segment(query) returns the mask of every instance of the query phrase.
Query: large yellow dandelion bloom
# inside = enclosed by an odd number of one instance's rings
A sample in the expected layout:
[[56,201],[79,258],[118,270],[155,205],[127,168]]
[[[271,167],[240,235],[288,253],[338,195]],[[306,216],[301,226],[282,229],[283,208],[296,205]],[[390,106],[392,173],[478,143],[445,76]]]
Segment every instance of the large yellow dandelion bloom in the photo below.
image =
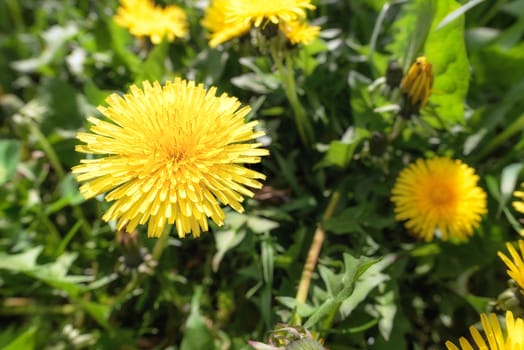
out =
[[470,327],[470,332],[474,342],[472,343],[462,336],[459,340],[459,348],[449,340],[445,344],[448,350],[471,350],[475,349],[484,350],[519,350],[524,349],[524,321],[520,318],[515,319],[511,311],[507,311],[505,319],[505,332],[502,331],[498,318],[495,314],[486,315],[481,313],[481,322],[485,335],[484,339],[480,333],[475,327]]
[[521,291],[524,290],[524,241],[520,240],[518,242],[518,248],[519,252],[515,249],[511,243],[506,243],[506,246],[511,256],[511,259],[509,258],[501,252],[498,252],[498,255],[506,265],[508,268],[507,272],[510,277],[517,282],[521,289]]
[[268,23],[271,23],[280,25],[288,23],[293,27],[287,28],[288,33],[287,38],[293,37],[296,42],[304,43],[311,41],[312,36],[316,38],[315,27],[297,26],[297,22],[305,20],[306,16],[306,10],[312,10],[316,8],[311,2],[311,0],[213,0],[206,11],[204,19],[202,21],[202,25],[210,31],[210,46],[215,47],[226,41],[244,34],[252,27],[261,27]]
[[133,36],[140,37],[146,36],[150,38],[152,43],[157,44],[161,42],[164,37],[171,43],[176,37],[183,37],[187,35],[187,17],[183,9],[173,5],[164,8],[155,6],[152,0],[121,0],[120,5],[114,18],[115,23],[120,26],[128,29]]
[[247,168],[243,165],[260,162],[260,157],[268,154],[267,150],[259,148],[261,144],[252,141],[265,133],[252,131],[257,121],[245,123],[244,118],[250,110],[248,106],[240,108],[240,103],[236,98],[225,95],[216,96],[216,88],[211,88],[207,91],[203,86],[177,78],[174,82],[168,82],[162,87],[157,81],[152,84],[146,81],[141,89],[133,85],[124,97],[114,93],[106,99],[108,107],[98,107],[99,111],[107,117],[109,121],[90,117],[89,121],[93,124],[89,133],[82,132],[76,137],[86,144],[77,146],[77,152],[105,156],[100,158],[82,160],[80,165],[74,167],[73,172],[83,184],[79,191],[88,199],[107,192],[105,200],[114,202],[102,218],[106,221],[117,220],[117,228],[131,232],[140,224],[148,222],[148,235],[157,237],[161,234],[166,224],[175,224],[180,238],[190,233],[195,237],[208,230],[208,218],[222,226],[225,216],[219,204],[228,205],[238,212],[242,212],[243,196],[253,197],[253,193],[248,187],[259,188],[263,185],[256,179],[265,179],[263,174]]
[[438,157],[429,160],[420,159],[403,170],[399,175],[392,191],[392,200],[395,205],[396,219],[400,221],[407,220],[405,225],[414,235],[427,241],[432,240],[437,229],[441,232],[442,240],[455,239],[463,240],[473,233],[474,228],[478,226],[481,220],[481,215],[487,213],[486,202],[486,194],[477,184],[479,178],[475,173],[473,169],[460,161],[444,157]]

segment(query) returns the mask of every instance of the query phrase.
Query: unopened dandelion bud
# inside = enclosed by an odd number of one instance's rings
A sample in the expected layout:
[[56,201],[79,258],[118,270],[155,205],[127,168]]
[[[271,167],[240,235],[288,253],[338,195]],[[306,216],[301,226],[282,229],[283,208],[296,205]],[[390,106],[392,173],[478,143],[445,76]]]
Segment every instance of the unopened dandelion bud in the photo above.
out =
[[322,340],[319,340],[306,329],[300,326],[291,326],[283,324],[279,324],[272,332],[268,344],[254,341],[249,341],[248,344],[257,350],[325,350]]
[[522,302],[522,294],[518,290],[510,289],[505,289],[505,291],[498,295],[496,302],[497,307],[503,310],[508,310],[512,311],[516,315],[522,315],[524,311],[522,307],[524,305]]
[[433,82],[432,64],[424,57],[422,56],[417,58],[414,64],[409,69],[407,73],[402,80],[401,85],[401,90],[403,94],[403,106],[401,112],[401,116],[405,117],[409,117],[413,114],[418,114],[421,109],[425,106],[430,96]]
[[292,342],[284,348],[287,350],[325,350],[324,346],[322,344],[315,340],[304,338],[306,339],[300,339]]

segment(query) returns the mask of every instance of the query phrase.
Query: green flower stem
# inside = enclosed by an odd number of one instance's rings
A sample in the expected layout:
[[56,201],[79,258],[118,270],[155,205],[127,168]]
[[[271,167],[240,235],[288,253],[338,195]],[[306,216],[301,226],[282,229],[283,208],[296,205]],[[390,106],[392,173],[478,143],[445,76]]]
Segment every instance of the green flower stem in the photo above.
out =
[[[314,135],[312,126],[306,112],[299,99],[296,91],[296,87],[293,63],[288,51],[283,49],[279,50],[278,42],[275,40],[270,47],[271,55],[279,73],[284,91],[293,111],[293,113],[298,131],[303,144],[307,147],[311,147],[314,141]],[[283,50],[285,51],[285,67],[282,56],[280,53]]]
[[516,134],[524,129],[524,114],[516,119],[511,125],[502,132],[490,140],[485,147],[475,154],[473,158],[473,163],[476,163],[492,152],[498,147],[505,142],[510,138]]
[[59,179],[61,182],[65,177],[65,172],[57,155],[50,143],[48,142],[46,137],[42,133],[38,127],[34,122],[30,122],[29,125],[31,133],[35,136],[38,142],[49,160]]
[[153,249],[152,256],[153,260],[158,261],[159,261],[160,258],[167,245],[171,230],[172,226],[170,225],[166,225],[161,235],[158,239]]
[[46,305],[39,305],[31,303],[27,305],[13,306],[6,306],[4,302],[4,305],[0,306],[0,315],[7,316],[24,316],[47,315],[51,314],[62,315],[71,315],[77,310],[74,305],[69,304],[52,306]]
[[[340,198],[340,193],[336,190],[332,195],[325,211],[323,215],[322,220],[318,225],[315,232],[302,273],[297,291],[296,298],[297,304],[302,304],[306,302],[311,280],[325,237],[325,231],[322,226],[322,222],[332,217],[334,211]],[[291,324],[301,324],[301,320],[295,310],[291,318]]]
[[338,313],[339,309],[342,304],[341,302],[337,302],[335,306],[331,308],[331,309],[323,321],[321,327],[319,327],[320,331],[323,333],[329,332],[334,321]]
[[393,128],[391,132],[388,136],[387,138],[389,142],[393,141],[400,133],[406,124],[406,120],[405,119],[401,117],[397,117],[393,126]]
[[[122,304],[126,299],[135,290],[137,286],[141,285],[147,274],[143,273],[141,274],[133,273],[131,280],[127,284],[123,290],[115,297],[113,305],[117,306]],[[166,225],[161,235],[157,240],[153,249],[152,255],[152,259],[158,262],[167,245],[171,230],[172,225]]]
[[38,215],[39,222],[42,223],[47,230],[48,234],[46,236],[48,240],[48,244],[46,246],[46,250],[51,250],[52,248],[50,247],[55,247],[59,245],[62,239],[60,234],[59,231],[56,226],[49,218],[50,217],[43,212],[45,211],[41,211]]
[[140,284],[144,278],[144,274],[140,274],[134,270],[129,281],[126,285],[121,291],[114,299],[112,305],[113,309],[118,309],[127,299]]
[[20,7],[19,2],[18,0],[6,0],[5,3],[8,9],[9,14],[8,18],[13,22],[16,32],[17,32],[21,33],[25,31],[25,25],[22,14],[22,11]]
[[[30,122],[29,127],[31,132],[36,138],[50,162],[57,175],[59,181],[63,181],[66,175],[58,156],[53,148],[46,138],[42,133],[38,127],[34,122]],[[73,205],[73,213],[75,217],[78,221],[82,223],[81,229],[85,236],[88,237],[92,234],[92,230],[81,209],[77,205]]]

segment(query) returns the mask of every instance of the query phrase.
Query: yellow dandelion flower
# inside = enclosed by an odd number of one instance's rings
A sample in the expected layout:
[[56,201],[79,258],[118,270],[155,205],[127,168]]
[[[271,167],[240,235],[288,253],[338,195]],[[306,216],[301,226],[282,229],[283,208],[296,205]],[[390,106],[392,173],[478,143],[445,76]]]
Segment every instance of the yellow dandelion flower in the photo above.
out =
[[176,37],[182,37],[186,36],[188,32],[187,25],[187,17],[183,9],[173,5],[162,8],[154,5],[153,0],[121,0],[120,5],[114,18],[115,23],[120,26],[128,29],[132,35],[138,37],[149,36],[152,43],[157,44],[161,42],[164,37],[171,43]]
[[508,268],[507,272],[510,277],[515,280],[522,290],[524,290],[524,241],[519,239],[518,244],[518,248],[519,252],[515,249],[511,243],[506,243],[506,246],[511,256],[511,259],[509,258],[501,252],[498,252],[498,255],[506,265]]
[[[522,213],[524,213],[524,191],[516,191],[512,194],[520,200],[515,201],[512,203],[514,208],[519,212]],[[524,236],[524,229],[521,229],[520,231],[520,235],[523,236]],[[522,187],[524,186],[524,182],[521,186]]]
[[289,23],[290,28],[282,27],[290,40],[295,40],[294,44],[308,42],[314,39],[318,33],[318,27],[298,26],[298,21],[306,19],[306,9],[315,9],[310,0],[212,0],[211,4],[206,10],[204,18],[201,23],[210,33],[210,46],[215,47],[224,42],[247,33],[252,26],[256,27],[265,26],[268,22],[280,25]]
[[[516,191],[512,194],[516,197],[520,199],[521,200],[515,201],[514,200],[513,205],[516,210],[521,213],[524,213],[524,191]],[[524,187],[524,182],[522,185],[521,183],[521,187]]]
[[511,311],[507,311],[505,319],[505,333],[502,329],[499,320],[495,314],[486,315],[481,313],[481,321],[487,342],[485,339],[475,327],[470,327],[470,332],[474,342],[472,343],[462,336],[459,340],[459,347],[448,340],[445,344],[448,350],[471,350],[475,349],[484,350],[519,350],[524,348],[524,321],[520,318],[515,319]]
[[285,35],[292,44],[302,44],[306,45],[312,42],[316,38],[317,38],[320,31],[320,27],[316,26],[311,26],[304,22],[297,21],[285,22],[280,23],[279,28]]
[[267,21],[276,24],[283,22],[290,22],[299,19],[306,19],[306,9],[312,10],[316,8],[309,0],[229,0],[225,8],[226,18],[226,23],[243,22],[249,24],[253,24],[256,28]]
[[225,216],[219,204],[228,205],[238,212],[242,212],[243,196],[253,197],[253,193],[248,187],[259,188],[263,185],[256,179],[266,179],[263,174],[247,168],[243,164],[258,163],[269,151],[259,148],[261,144],[252,141],[265,133],[252,131],[257,121],[244,123],[244,118],[250,110],[248,106],[240,108],[240,103],[236,98],[225,95],[216,96],[216,88],[211,88],[207,91],[203,86],[177,78],[174,82],[168,81],[163,87],[157,82],[144,82],[142,90],[133,84],[128,93],[123,96],[114,93],[106,99],[108,107],[98,106],[99,111],[107,117],[109,121],[90,117],[89,121],[93,124],[89,133],[82,132],[76,137],[86,144],[77,146],[77,152],[105,156],[100,158],[82,160],[80,165],[74,167],[73,172],[83,184],[79,189],[85,198],[91,198],[107,192],[105,201],[114,201],[103,217],[104,221],[117,220],[117,228],[131,232],[140,224],[148,222],[148,236],[160,236],[166,224],[175,224],[180,238],[190,233],[195,237],[208,230],[208,218],[222,226]]
[[209,46],[214,48],[223,43],[236,37],[242,36],[248,32],[251,26],[250,23],[240,22],[232,22],[226,23],[226,17],[225,10],[230,0],[213,0],[210,6],[206,9],[204,17],[201,23],[210,33],[210,37]]
[[422,56],[417,58],[414,64],[409,68],[408,72],[404,77],[401,83],[401,90],[407,98],[407,103],[417,110],[419,110],[425,106],[430,96],[434,78],[433,79],[432,66],[425,57]]
[[479,178],[475,173],[473,169],[460,161],[444,157],[439,157],[427,160],[420,159],[403,170],[399,175],[392,191],[392,200],[395,205],[396,219],[400,221],[407,220],[405,225],[414,235],[427,241],[432,240],[437,229],[440,231],[443,240],[456,239],[462,240],[473,234],[473,229],[480,224],[482,214],[487,213],[486,202],[486,194],[477,184]]

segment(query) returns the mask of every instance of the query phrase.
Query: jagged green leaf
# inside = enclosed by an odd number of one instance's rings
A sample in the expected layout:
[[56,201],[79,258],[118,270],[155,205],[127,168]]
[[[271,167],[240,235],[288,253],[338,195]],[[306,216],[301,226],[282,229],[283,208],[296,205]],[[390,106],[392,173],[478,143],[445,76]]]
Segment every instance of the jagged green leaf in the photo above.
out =
[[430,99],[430,105],[435,105],[435,110],[439,117],[448,123],[462,122],[464,119],[464,101],[468,91],[470,72],[464,37],[464,13],[458,16],[444,27],[437,29],[438,25],[444,18],[461,6],[455,0],[439,0],[436,4],[436,11],[432,26],[426,41],[424,48],[424,54],[433,66],[433,72],[435,77],[433,89]]
[[39,265],[36,260],[44,247],[39,246],[18,254],[8,254],[0,253],[0,269],[4,269],[16,273],[21,273],[46,283],[54,288],[62,290],[72,296],[78,295],[85,287],[80,283],[92,281],[92,276],[71,275],[66,275],[72,263],[76,258],[77,254],[62,254],[55,262]]
[[[334,296],[328,296],[323,302],[309,318],[303,326],[308,328],[314,325],[327,315],[337,313],[339,309],[344,301],[351,297],[355,290],[355,285],[358,279],[371,267],[381,260],[367,257],[362,257],[356,258],[345,252],[343,256],[344,262],[344,271],[342,276],[333,274],[325,269],[320,270],[324,280],[328,282],[330,291]],[[378,268],[380,271],[383,267],[379,266]],[[338,276],[338,281],[334,278]],[[361,300],[359,296],[356,297]]]
[[435,13],[435,0],[416,0],[410,1],[403,5],[402,10],[402,16],[395,23],[393,27],[394,35],[394,42],[390,45],[390,49],[395,57],[401,60],[405,72],[414,60],[421,52],[432,24]]

